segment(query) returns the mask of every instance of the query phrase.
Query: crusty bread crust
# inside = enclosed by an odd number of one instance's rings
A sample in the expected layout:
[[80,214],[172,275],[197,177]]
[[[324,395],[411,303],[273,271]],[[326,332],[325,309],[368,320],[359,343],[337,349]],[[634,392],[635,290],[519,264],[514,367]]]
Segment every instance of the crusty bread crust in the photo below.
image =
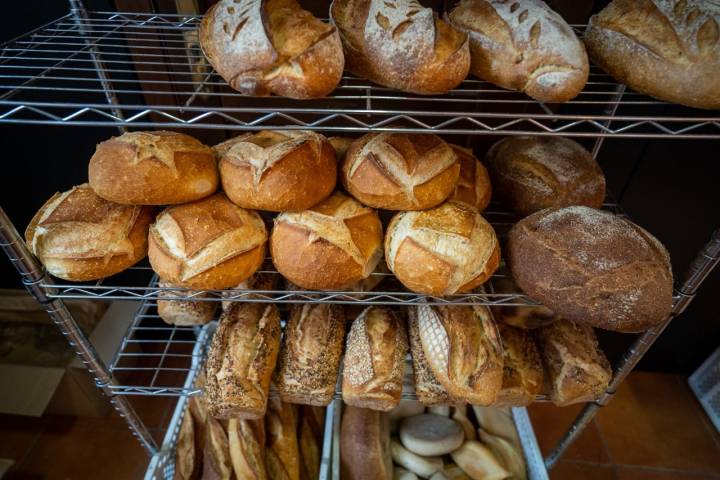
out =
[[345,480],[366,480],[370,479],[387,480],[393,478],[393,465],[390,450],[390,432],[389,419],[386,413],[355,407],[349,405],[344,407],[340,436],[341,476]]
[[675,2],[652,0],[615,0],[599,13],[591,18],[585,36],[585,42],[592,60],[619,81],[638,91],[660,99],[697,108],[720,109],[720,13],[720,9],[715,2],[700,0],[686,0]]
[[462,201],[474,207],[481,212],[488,206],[491,200],[492,190],[489,174],[486,168],[475,156],[470,149],[451,144],[451,147],[458,158],[460,165],[459,177],[454,192],[450,195],[449,200]]
[[502,341],[504,353],[503,360],[503,375],[502,388],[498,393],[493,406],[499,407],[504,406],[526,406],[533,402],[537,396],[542,393],[544,376],[541,358],[534,339],[530,333],[524,330],[503,324],[498,324],[498,328]]

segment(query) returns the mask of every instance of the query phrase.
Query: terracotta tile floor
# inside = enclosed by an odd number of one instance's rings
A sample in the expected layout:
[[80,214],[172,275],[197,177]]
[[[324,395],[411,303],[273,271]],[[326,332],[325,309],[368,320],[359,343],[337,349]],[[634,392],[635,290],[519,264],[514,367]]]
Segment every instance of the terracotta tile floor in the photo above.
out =
[[[720,479],[720,436],[715,432],[686,385],[684,378],[675,375],[636,373],[631,375],[609,406],[603,409],[551,472],[552,480],[685,480]],[[14,460],[15,464],[3,479],[45,479],[141,479],[147,465],[147,456],[119,417],[113,412],[108,418],[79,418],[47,415],[39,419],[0,415],[0,457]],[[543,454],[548,452],[581,407],[557,408],[548,404],[536,404],[529,409]],[[133,397],[132,401],[157,438],[161,439],[175,401],[168,398]]]

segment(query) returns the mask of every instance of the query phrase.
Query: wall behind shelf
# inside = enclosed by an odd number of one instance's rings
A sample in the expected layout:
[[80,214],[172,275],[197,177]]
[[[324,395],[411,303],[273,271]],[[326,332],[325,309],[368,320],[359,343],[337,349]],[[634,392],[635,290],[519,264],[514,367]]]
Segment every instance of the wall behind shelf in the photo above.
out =
[[[622,204],[635,221],[657,236],[668,248],[671,254],[676,277],[680,276],[696,252],[720,224],[720,167],[718,159],[718,141],[691,142],[667,140],[663,141],[607,140],[600,156],[600,162],[606,174],[610,191],[617,195],[624,191]],[[22,233],[33,214],[53,193],[86,181],[87,163],[97,143],[117,133],[115,128],[74,128],[5,125],[0,128],[0,141],[3,147],[3,172],[0,188],[0,203]],[[710,276],[685,314],[671,325],[641,363],[640,369],[688,373],[698,366],[720,343],[720,322],[716,321],[715,295],[720,289],[720,270]],[[0,22],[0,42],[10,38],[67,13],[67,3],[59,0],[28,0],[24,2],[8,2]],[[4,255],[0,261],[0,288],[20,288],[18,277]],[[630,337],[602,333],[603,344],[612,355],[625,349]],[[113,7],[109,0],[84,0],[90,10],[107,10]],[[477,138],[478,154],[494,141],[494,137]]]

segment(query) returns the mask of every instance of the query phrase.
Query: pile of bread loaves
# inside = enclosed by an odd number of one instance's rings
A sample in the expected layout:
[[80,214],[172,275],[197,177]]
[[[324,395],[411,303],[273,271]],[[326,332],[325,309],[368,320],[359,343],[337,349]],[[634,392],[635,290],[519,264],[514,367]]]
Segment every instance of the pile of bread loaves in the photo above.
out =
[[720,14],[713,0],[615,0],[590,20],[583,43],[569,25],[541,0],[492,1],[488,0],[462,0],[440,20],[431,9],[422,7],[416,0],[333,0],[329,13],[331,24],[326,24],[301,8],[295,0],[220,0],[207,13],[200,26],[200,42],[207,59],[231,87],[243,93],[257,95],[275,94],[299,99],[325,97],[339,84],[344,67],[354,74],[387,87],[422,94],[445,93],[458,85],[469,73],[507,89],[519,91],[543,102],[565,102],[577,96],[588,81],[588,55],[607,72],[636,90],[659,98],[699,108],[720,109]]
[[[237,418],[222,420],[209,416],[205,396],[191,396],[178,434],[173,480],[223,479],[316,480],[319,476],[325,417],[325,408],[292,405],[273,398],[269,402],[265,417],[253,420]],[[196,388],[202,388],[204,383],[202,375],[196,383]]]

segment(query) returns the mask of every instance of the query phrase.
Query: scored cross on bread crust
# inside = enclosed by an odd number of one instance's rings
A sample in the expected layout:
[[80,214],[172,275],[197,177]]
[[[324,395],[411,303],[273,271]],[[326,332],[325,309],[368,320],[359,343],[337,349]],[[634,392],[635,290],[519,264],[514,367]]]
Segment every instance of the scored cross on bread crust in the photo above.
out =
[[271,240],[272,259],[279,272],[294,283],[302,287],[312,289],[326,289],[342,288],[369,276],[376,267],[382,256],[382,226],[376,212],[341,193],[337,192],[323,202],[308,210],[295,213],[286,212],[276,217]]
[[473,207],[459,202],[451,201],[433,209],[419,212],[401,212],[391,220],[385,240],[386,260],[390,269],[405,286],[413,291],[437,295],[446,295],[471,290],[486,281],[498,267],[500,256],[499,243],[492,227]]
[[[217,194],[204,200],[169,208],[160,214],[150,230],[150,260],[154,269],[162,279],[187,287],[206,288],[228,288],[236,285],[251,275],[261,264],[267,235],[263,221],[256,212],[245,210],[233,204],[222,194]],[[219,271],[211,271],[220,266]],[[227,263],[238,260],[235,264]]]
[[451,194],[458,178],[460,169],[457,157],[448,144],[435,135],[426,135],[383,133],[371,133],[356,141],[348,151],[343,167],[343,183],[350,193],[365,204],[377,208],[400,210],[411,210],[430,208],[442,202]]

